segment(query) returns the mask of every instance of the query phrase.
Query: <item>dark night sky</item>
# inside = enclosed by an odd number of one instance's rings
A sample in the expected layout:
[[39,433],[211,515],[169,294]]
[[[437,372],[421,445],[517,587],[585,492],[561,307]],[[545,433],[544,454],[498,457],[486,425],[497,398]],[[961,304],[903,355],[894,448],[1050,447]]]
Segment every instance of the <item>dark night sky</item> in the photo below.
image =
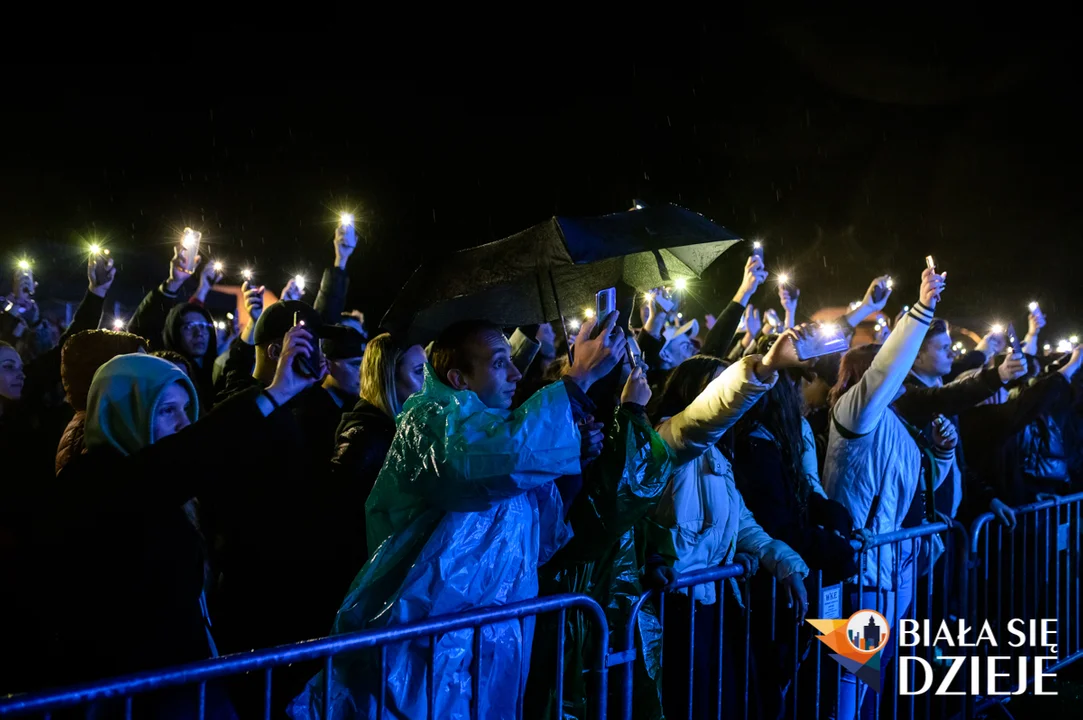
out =
[[[172,229],[193,223],[232,265],[252,261],[275,289],[304,263],[313,270],[329,261],[332,208],[356,205],[365,241],[351,265],[354,303],[376,314],[423,256],[502,237],[555,214],[598,214],[627,209],[632,198],[683,204],[744,235],[766,237],[771,268],[793,271],[803,289],[803,311],[856,298],[874,273],[889,272],[905,280],[897,305],[911,300],[926,253],[950,273],[944,315],[1025,323],[1025,302],[1036,296],[1051,315],[1051,334],[1077,329],[1071,318],[1083,313],[1077,280],[1082,236],[1077,50],[1065,19],[986,21],[925,16],[891,19],[791,15],[770,18],[738,14],[727,19],[673,23],[633,17],[603,31],[556,27],[512,34],[495,46],[470,35],[418,33],[411,48],[371,31],[362,52],[310,35],[195,38],[193,65],[5,67],[4,151],[0,165],[0,255],[6,263],[44,237],[65,245],[92,229],[109,236],[117,258],[127,259],[124,300],[164,276]],[[743,257],[733,252],[718,262],[699,291],[707,300],[730,296]],[[79,265],[75,250],[38,259],[42,294],[59,293],[57,278]]]

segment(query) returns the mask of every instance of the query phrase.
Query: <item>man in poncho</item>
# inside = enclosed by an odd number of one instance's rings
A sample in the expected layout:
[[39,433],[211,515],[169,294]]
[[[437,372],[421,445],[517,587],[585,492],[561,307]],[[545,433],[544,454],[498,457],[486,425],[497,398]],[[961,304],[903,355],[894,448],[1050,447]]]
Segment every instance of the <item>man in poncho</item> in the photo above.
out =
[[[593,340],[586,330],[577,342],[575,360],[562,380],[542,389],[514,412],[509,411],[520,374],[511,362],[509,345],[499,328],[480,322],[459,323],[445,330],[434,345],[423,389],[406,402],[388,457],[366,505],[368,543],[375,551],[355,580],[337,615],[333,633],[398,625],[431,617],[536,598],[538,591],[537,568],[571,538],[564,516],[574,490],[554,481],[581,473],[581,455],[595,455],[600,432],[583,439],[577,427],[586,423],[587,388],[613,368],[624,352],[624,335],[611,333],[617,316],[613,313]],[[428,638],[387,646],[384,688],[387,716],[397,718],[469,718],[472,691],[473,631],[465,630],[439,635],[433,649]],[[478,704],[479,718],[517,718],[529,668],[533,621],[528,619],[489,625],[482,631]],[[379,653],[360,653],[334,662],[330,703],[334,718],[375,717],[381,689]],[[317,675],[289,709],[293,718],[320,717],[324,676]],[[430,657],[436,657],[431,688],[427,666]]]

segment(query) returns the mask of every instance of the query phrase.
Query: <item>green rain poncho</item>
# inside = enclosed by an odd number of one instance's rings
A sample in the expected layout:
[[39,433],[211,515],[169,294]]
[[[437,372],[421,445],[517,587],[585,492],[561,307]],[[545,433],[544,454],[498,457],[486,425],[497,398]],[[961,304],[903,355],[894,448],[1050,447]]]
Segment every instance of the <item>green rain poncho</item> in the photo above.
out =
[[[405,404],[392,445],[366,506],[368,546],[377,549],[356,578],[339,611],[332,632],[338,634],[402,624],[431,617],[535,598],[538,593],[537,567],[553,555],[572,536],[554,480],[580,471],[580,439],[567,389],[561,381],[542,389],[514,412],[486,408],[472,391],[455,391],[436,380],[428,367],[424,387]],[[427,659],[434,651],[434,718],[469,718],[473,632],[467,629],[438,636],[434,650],[427,639],[387,646],[386,717],[428,719]],[[533,623],[528,620],[494,624],[483,629],[479,707],[481,718],[517,717],[529,668]],[[374,717],[379,689],[379,653],[363,652],[335,660],[331,687],[333,716],[337,719]],[[289,714],[296,719],[320,717],[323,676],[318,674],[292,703]]]
[[[618,408],[602,456],[585,471],[583,492],[573,505],[569,517],[576,537],[541,570],[542,594],[581,593],[592,596],[606,611],[612,649],[623,650],[623,637],[632,605],[644,591],[641,582],[643,527],[666,486],[671,467],[670,449],[654,430],[643,413]],[[594,628],[576,612],[566,614],[563,718],[588,718],[586,703],[588,690],[584,665],[588,647],[595,643]],[[662,628],[655,617],[640,612],[637,625],[636,709],[652,709],[636,716],[661,716],[658,688]],[[554,718],[554,691],[556,616],[542,617],[528,704],[528,717]],[[619,676],[610,673],[610,690],[619,690]]]

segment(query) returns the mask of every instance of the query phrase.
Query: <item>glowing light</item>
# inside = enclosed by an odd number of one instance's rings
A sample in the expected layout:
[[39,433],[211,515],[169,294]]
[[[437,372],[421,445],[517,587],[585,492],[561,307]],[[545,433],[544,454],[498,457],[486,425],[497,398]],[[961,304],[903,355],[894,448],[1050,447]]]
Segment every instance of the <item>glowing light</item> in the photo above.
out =
[[1001,334],[1004,332],[1004,328],[1002,324],[997,323],[992,325],[991,330],[992,334]]
[[678,313],[677,316],[678,320],[683,319],[683,313]]
[[909,312],[910,306],[906,305],[904,305],[902,311],[903,309],[903,313],[905,313]]
[[763,244],[759,241],[754,241],[753,244],[753,248],[756,249],[761,249]]
[[225,330],[226,328],[226,323],[223,321],[218,321],[214,324],[218,330]]
[[674,281],[674,286],[678,291],[682,291],[686,289],[688,284],[687,279],[683,278],[679,278]]
[[588,319],[592,319],[595,315],[595,311],[591,308],[586,308],[583,312],[584,316]]
[[228,320],[234,320],[235,318],[234,314],[232,313],[227,313],[226,316]]
[[195,247],[198,241],[197,233],[190,228],[185,228],[182,238],[182,245],[185,249],[190,250]]
[[780,273],[778,276],[778,283],[781,285],[785,285],[789,283],[789,275],[785,273]]
[[580,322],[575,319],[571,319],[568,324],[571,330],[576,331],[580,328]]
[[27,271],[31,269],[31,264],[29,260],[25,259],[20,259],[17,264],[18,269],[23,271]]
[[246,268],[242,270],[242,276],[245,281],[251,281],[252,279],[253,273],[251,269]]
[[964,348],[963,347],[960,351],[961,356],[962,355],[966,355],[968,351]]
[[861,306],[861,301],[852,301],[849,305],[849,309],[852,310],[856,309]]
[[1073,348],[1071,342],[1063,339],[1057,342],[1057,352],[1065,353],[1072,352]]
[[1050,344],[1044,344],[1042,349],[1046,352],[1048,352],[1052,349]]
[[119,318],[114,318],[113,322],[113,326],[114,330],[123,330],[125,327],[125,321],[118,317]]
[[97,243],[93,243],[89,245],[89,251],[91,255],[97,255],[101,254],[102,250],[101,246]]
[[213,268],[215,272],[219,273],[223,272],[224,268],[224,264],[219,261],[213,263]]
[[1075,335],[1073,335],[1069,337],[1069,342],[1075,345],[1079,343],[1079,336]]
[[344,213],[346,212],[340,214],[340,226],[344,227],[348,227],[354,225],[354,216],[350,213]]
[[1035,301],[1031,301],[1028,305],[1028,310],[1032,313],[1033,313],[1038,310],[1039,304]]
[[828,337],[833,337],[839,334],[839,326],[834,323],[826,323],[820,326],[821,335]]
[[888,277],[886,281],[886,288],[889,289],[893,289],[894,283],[893,278],[889,277]]
[[294,283],[296,288],[303,293],[305,288],[306,281],[304,275],[299,274],[294,277]]
[[644,295],[644,299],[648,302],[652,302],[654,301],[654,297],[653,293],[645,293]]
[[641,203],[637,202],[635,204],[634,202],[634,207],[636,210],[643,209],[643,205]]

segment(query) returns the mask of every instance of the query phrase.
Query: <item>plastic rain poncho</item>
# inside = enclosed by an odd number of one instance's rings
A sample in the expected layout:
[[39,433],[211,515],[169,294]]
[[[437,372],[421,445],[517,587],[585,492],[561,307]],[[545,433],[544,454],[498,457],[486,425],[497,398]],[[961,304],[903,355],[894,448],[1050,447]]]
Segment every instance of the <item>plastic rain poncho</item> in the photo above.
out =
[[[568,517],[576,536],[541,572],[543,594],[580,593],[592,596],[605,610],[611,635],[611,647],[623,649],[623,636],[633,604],[643,592],[640,575],[643,564],[642,542],[637,543],[636,526],[647,521],[663,491],[672,467],[669,448],[653,429],[644,414],[618,408],[601,457],[586,469],[583,492],[573,505]],[[565,620],[564,689],[563,718],[587,718],[587,678],[584,662],[596,640],[594,626],[576,612],[568,612]],[[541,617],[527,717],[554,718],[555,658],[556,615]],[[636,672],[637,706],[661,708],[653,677],[660,677],[661,628],[656,619],[642,612],[638,615]],[[620,685],[611,677],[610,688],[615,691]]]
[[[455,391],[438,381],[427,366],[424,387],[406,402],[389,454],[366,504],[368,546],[376,549],[351,586],[334,622],[334,635],[387,626],[534,598],[538,593],[537,569],[571,537],[554,479],[580,472],[580,439],[568,394],[562,381],[543,388],[514,412],[486,408],[472,391]],[[439,635],[434,649],[426,639],[387,646],[386,717],[428,719],[428,657],[435,656],[433,718],[468,718],[472,686],[473,631],[465,630]],[[482,641],[479,718],[517,718],[528,672],[534,622],[529,619],[485,626]],[[380,675],[378,652],[362,652],[334,661],[330,705],[335,719],[375,717]],[[319,718],[322,705],[323,673],[313,678],[289,708],[293,718]]]

